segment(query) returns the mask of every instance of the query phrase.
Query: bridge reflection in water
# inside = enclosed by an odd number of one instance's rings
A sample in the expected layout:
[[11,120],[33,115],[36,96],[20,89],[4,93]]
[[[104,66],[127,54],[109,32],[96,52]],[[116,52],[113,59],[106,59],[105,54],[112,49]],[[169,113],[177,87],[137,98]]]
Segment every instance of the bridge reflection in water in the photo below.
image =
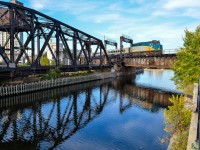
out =
[[0,99],[0,147],[4,149],[20,149],[18,148],[45,149],[49,148],[53,149],[68,139],[85,126],[101,114],[107,104],[109,105],[115,102],[118,95],[120,98],[119,112],[122,113],[134,105],[151,112],[157,112],[160,108],[160,106],[165,107],[170,104],[167,98],[171,97],[171,93],[160,93],[151,89],[139,88],[130,82],[132,78],[125,77],[125,78],[116,80],[114,79],[109,79],[100,81],[84,83],[80,85],[75,85],[34,93],[18,96],[3,98]]

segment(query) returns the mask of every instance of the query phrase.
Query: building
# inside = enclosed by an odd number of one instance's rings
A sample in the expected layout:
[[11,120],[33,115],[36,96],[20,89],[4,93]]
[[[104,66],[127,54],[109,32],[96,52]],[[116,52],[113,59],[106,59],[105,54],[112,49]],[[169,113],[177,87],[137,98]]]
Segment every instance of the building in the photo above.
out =
[[11,3],[17,4],[23,6],[23,3],[17,0],[10,0]]
[[[59,59],[61,64],[66,64],[65,60],[65,56],[63,50],[64,48],[62,47],[64,47],[62,43],[59,43]],[[56,43],[52,41],[54,40],[52,39],[51,38],[49,44],[55,56],[56,56]],[[47,56],[50,61],[53,61],[54,59],[52,55],[50,50],[48,49],[50,48],[45,49],[47,50]]]
[[[6,32],[2,32],[1,30],[0,35],[0,45],[3,46],[5,45],[3,44],[5,44],[7,39],[9,36],[10,35]],[[9,48],[9,44],[8,43],[5,47],[5,48]]]
[[[8,28],[10,23],[10,19],[8,18],[10,18],[9,14],[10,16],[9,11],[5,16],[0,19],[0,46],[2,46],[6,49],[6,53],[9,58],[10,56],[10,47],[9,32],[5,32],[7,31],[6,28]],[[14,52],[16,58],[19,52],[20,46],[20,45],[17,39],[15,37],[14,42],[14,48],[15,46]],[[15,4],[23,6],[23,3],[20,2],[16,0],[10,0],[10,2]],[[20,42],[23,43],[23,32],[20,32],[18,35]],[[4,13],[7,9],[3,8],[0,8],[0,15]],[[2,63],[2,61],[3,61],[1,57],[0,58],[0,63]]]
[[[6,41],[7,41],[7,38],[9,38],[9,33],[4,31],[1,31],[0,34],[0,42],[1,46],[4,46]],[[9,13],[7,13],[2,19],[1,17],[0,24],[0,25],[4,26],[5,25],[9,25],[10,19],[9,21],[10,16],[9,18]],[[12,0],[9,2],[23,6],[23,3],[20,2],[16,0]],[[18,35],[19,38],[22,43],[23,43],[23,32],[20,32]],[[14,44],[15,44],[14,47],[20,47],[20,45],[17,39],[15,37]],[[0,14],[3,14],[6,10],[5,8],[1,8],[0,10]],[[9,42],[8,41],[6,46],[4,47],[8,49],[10,48]]]
[[[72,65],[72,63],[67,53],[67,50],[66,52],[63,44],[64,43],[59,43],[59,56],[60,64],[63,65]],[[54,39],[50,39],[49,44],[56,58],[56,43],[52,40]],[[47,52],[47,56],[50,61],[54,60],[53,56],[52,56],[51,52],[47,46],[46,50]],[[85,61],[86,63],[86,61],[83,54],[82,54],[80,59],[77,62],[77,64],[84,64]],[[80,50],[77,50],[77,56],[80,52]],[[73,56],[73,52],[74,51],[70,50],[72,53],[72,58]]]

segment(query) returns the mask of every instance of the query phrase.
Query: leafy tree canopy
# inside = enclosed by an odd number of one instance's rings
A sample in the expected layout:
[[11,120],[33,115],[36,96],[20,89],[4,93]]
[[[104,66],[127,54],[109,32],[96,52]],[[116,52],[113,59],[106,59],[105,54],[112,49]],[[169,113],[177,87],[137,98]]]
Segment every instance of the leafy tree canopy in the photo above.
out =
[[198,78],[200,75],[200,26],[198,26],[194,32],[188,31],[186,28],[185,33],[185,37],[183,38],[184,44],[183,46],[177,54],[177,58],[178,58],[175,64],[172,69],[173,69],[174,73],[174,77],[172,79],[178,87],[178,88],[185,89],[187,86],[196,82],[198,82]]

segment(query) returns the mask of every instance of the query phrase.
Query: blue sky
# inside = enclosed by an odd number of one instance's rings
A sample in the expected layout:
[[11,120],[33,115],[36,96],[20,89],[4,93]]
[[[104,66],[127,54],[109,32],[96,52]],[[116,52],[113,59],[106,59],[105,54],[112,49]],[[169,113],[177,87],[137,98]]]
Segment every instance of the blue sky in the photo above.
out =
[[35,9],[56,19],[66,23],[81,30],[99,38],[103,40],[104,36],[115,40],[119,43],[119,38],[121,34],[126,34],[133,38],[134,43],[139,42],[153,40],[159,40],[163,45],[164,49],[173,49],[181,47],[183,43],[184,30],[187,29],[194,31],[197,26],[200,25],[200,0],[61,0],[21,0],[24,4],[24,6]]

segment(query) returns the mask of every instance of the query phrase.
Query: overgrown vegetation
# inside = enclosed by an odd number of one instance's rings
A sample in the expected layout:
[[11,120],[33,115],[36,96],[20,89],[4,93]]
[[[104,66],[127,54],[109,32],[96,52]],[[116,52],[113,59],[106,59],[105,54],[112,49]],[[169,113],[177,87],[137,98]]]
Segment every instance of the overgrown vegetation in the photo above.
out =
[[83,76],[91,74],[95,72],[94,70],[81,71],[75,72],[62,72],[57,68],[53,69],[50,69],[48,73],[43,75],[42,76],[42,80],[54,80],[60,77],[72,77]]
[[[200,75],[200,26],[198,26],[194,32],[188,31],[186,28],[185,33],[185,37],[183,38],[184,44],[182,48],[180,48],[178,53],[177,54],[177,60],[172,69],[174,72],[174,76],[172,79],[175,83],[178,88],[184,90],[185,94],[193,95],[192,94],[193,88],[193,84],[197,82]],[[168,107],[170,108],[164,110],[165,121],[166,127],[165,126],[165,131],[170,133],[170,137],[174,136],[173,137],[172,149],[175,150],[182,150],[186,149],[188,137],[189,129],[191,118],[191,110],[185,108],[185,100],[186,98],[182,96],[178,97],[173,96],[170,100],[171,101],[173,105]]]
[[180,50],[177,54],[177,58],[178,58],[175,64],[172,69],[173,69],[174,73],[174,77],[172,78],[177,86],[179,88],[184,90],[188,89],[188,85],[194,85],[192,84],[198,82],[198,78],[200,74],[200,26],[198,26],[194,32],[188,31],[186,28],[185,32],[185,36],[183,39],[184,43],[183,47],[178,50]]
[[71,72],[65,72],[61,73],[61,76],[65,77],[69,77],[82,76],[91,74],[95,72],[94,70],[87,70],[85,71]]
[[[172,105],[167,107],[169,108],[164,110],[165,122],[165,131],[170,133],[169,138],[170,138],[173,136],[173,142],[171,148],[171,149],[176,150],[185,150],[187,146],[188,134],[188,132],[190,124],[192,111],[186,108],[185,105],[185,97],[183,96],[172,96],[169,100],[171,101]],[[174,136],[172,135],[176,135]]]
[[42,76],[42,79],[45,80],[54,80],[61,76],[61,71],[57,68],[53,69],[50,69],[48,73]]

